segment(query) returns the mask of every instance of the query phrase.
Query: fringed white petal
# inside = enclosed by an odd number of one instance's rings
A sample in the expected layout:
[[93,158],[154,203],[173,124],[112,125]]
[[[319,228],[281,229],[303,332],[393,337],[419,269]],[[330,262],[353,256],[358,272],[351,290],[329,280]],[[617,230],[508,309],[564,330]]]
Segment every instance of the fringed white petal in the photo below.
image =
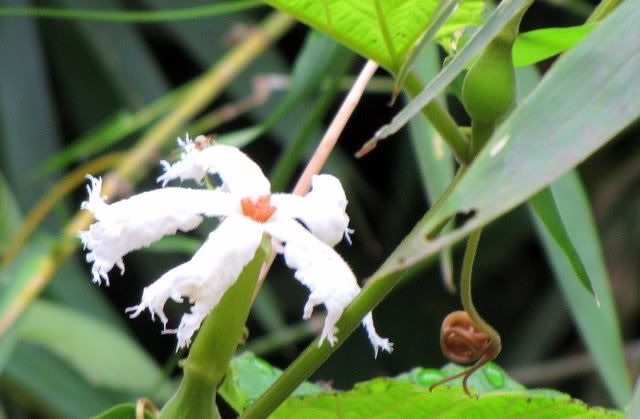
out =
[[232,216],[225,219],[215,231],[210,234],[207,240],[191,260],[169,271],[143,291],[142,299],[140,304],[127,310],[133,312],[131,317],[137,317],[145,308],[149,310],[153,318],[158,315],[166,327],[167,320],[163,308],[169,298],[179,302],[186,297],[192,303],[191,312],[184,314],[177,329],[165,331],[170,333],[176,332],[178,341],[178,349],[189,346],[193,334],[197,331],[206,315],[217,305],[224,294],[236,281],[243,269],[252,259],[262,239],[263,231],[262,226],[241,216]]
[[179,188],[166,188],[143,193],[109,205],[101,197],[101,180],[90,177],[89,196],[88,200],[82,203],[82,208],[92,212],[96,220],[87,230],[79,233],[84,247],[89,250],[86,256],[87,262],[93,262],[92,270],[93,282],[100,284],[103,278],[109,285],[108,272],[116,265],[124,272],[122,257],[131,251],[147,246],[166,235],[174,234],[179,230],[186,232],[198,226],[202,220],[202,215],[211,216],[229,215],[240,211],[240,205],[237,199],[226,193],[219,191],[198,190]]
[[[335,335],[337,331],[336,323],[349,303],[359,294],[360,288],[352,271],[343,259],[331,248],[316,238],[295,221],[272,221],[265,224],[265,230],[276,239],[281,241],[285,244],[277,250],[284,255],[287,265],[296,271],[294,276],[312,292],[304,308],[303,318],[307,319],[311,316],[315,306],[323,304],[327,311],[323,330],[320,339],[320,346],[326,338],[332,346],[338,341]],[[376,355],[379,348],[390,353],[393,347],[389,340],[381,337],[376,333],[370,312],[363,321]]]
[[176,179],[185,180],[190,179],[201,183],[207,173],[217,174],[221,177],[224,189],[242,197],[249,197],[253,199],[270,193],[270,184],[258,165],[245,154],[236,147],[218,144],[212,145],[201,149],[195,146],[187,137],[186,141],[178,141],[183,150],[181,160],[171,165],[166,162],[162,163],[166,172],[157,179],[165,186],[169,181]]
[[303,197],[287,194],[272,194],[271,203],[277,208],[276,219],[290,218],[299,219],[308,227],[313,234],[325,243],[334,246],[342,240],[343,236],[348,237],[350,230],[348,228],[349,218],[346,212],[347,200],[343,187],[338,179],[330,175],[315,175],[312,179],[312,190]]

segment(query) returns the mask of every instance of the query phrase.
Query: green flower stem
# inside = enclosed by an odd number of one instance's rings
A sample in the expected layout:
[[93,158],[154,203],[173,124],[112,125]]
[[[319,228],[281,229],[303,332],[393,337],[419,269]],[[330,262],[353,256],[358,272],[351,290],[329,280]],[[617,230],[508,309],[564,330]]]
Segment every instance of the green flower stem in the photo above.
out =
[[620,0],[603,0],[594,10],[585,23],[592,23],[597,22],[603,19],[610,13],[620,4]]
[[[303,382],[311,376],[348,337],[360,323],[366,314],[375,308],[395,286],[399,284],[405,276],[410,275],[421,268],[422,264],[417,265],[401,273],[386,274],[386,267],[384,263],[378,270],[367,282],[362,291],[347,308],[336,325],[338,330],[336,334],[338,341],[333,348],[326,342],[319,348],[317,338],[308,346],[284,372],[279,378],[251,407],[242,414],[241,418],[265,418],[272,412]],[[458,173],[449,187],[428,213],[433,213],[446,199],[452,191],[453,187],[465,172],[463,167]]]
[[186,418],[193,419],[219,417],[215,402],[215,393],[225,375],[230,361],[239,343],[251,306],[253,294],[266,252],[261,244],[250,264],[246,266],[235,284],[226,292],[218,305],[205,319],[192,345],[188,356],[181,364],[185,374],[178,390],[161,411],[160,418]]
[[[436,101],[432,101],[421,109],[423,113],[443,139],[451,148],[456,158],[462,166],[469,163],[469,144],[467,139],[448,112]],[[424,87],[414,73],[410,73],[405,81],[404,88],[407,93],[412,97],[416,96],[422,91]]]
[[476,325],[478,329],[488,334],[491,339],[491,354],[494,358],[500,352],[501,346],[501,338],[497,331],[483,319],[477,311],[473,302],[472,295],[472,274],[474,261],[481,235],[482,229],[478,229],[470,234],[465,251],[463,262],[461,277],[460,288],[462,305],[464,309]]

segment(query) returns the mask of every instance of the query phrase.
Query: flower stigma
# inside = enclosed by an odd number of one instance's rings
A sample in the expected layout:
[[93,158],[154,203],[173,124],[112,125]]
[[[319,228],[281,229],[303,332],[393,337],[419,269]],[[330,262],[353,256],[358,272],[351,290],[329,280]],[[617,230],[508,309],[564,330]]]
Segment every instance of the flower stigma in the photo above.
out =
[[241,203],[243,214],[257,222],[264,223],[270,219],[276,211],[276,207],[270,205],[271,195],[264,195],[259,197],[258,197],[255,203],[248,197],[242,198]]

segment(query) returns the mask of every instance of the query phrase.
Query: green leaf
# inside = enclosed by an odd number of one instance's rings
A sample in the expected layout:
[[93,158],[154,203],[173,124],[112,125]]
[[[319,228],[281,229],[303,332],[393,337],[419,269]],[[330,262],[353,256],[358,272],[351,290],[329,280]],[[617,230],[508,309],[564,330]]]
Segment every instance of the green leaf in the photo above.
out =
[[[511,378],[503,369],[494,363],[488,363],[469,377],[468,384],[469,389],[481,394],[497,391],[518,391],[525,390],[525,387]],[[422,387],[427,388],[447,377],[455,375],[463,371],[467,368],[450,362],[441,369],[424,368],[420,367],[414,369],[406,373],[400,375],[395,379],[409,381]],[[458,387],[462,386],[462,377],[442,384],[451,387]]]
[[[393,72],[397,72],[410,54],[413,47],[428,27],[439,4],[439,0],[402,0],[393,2],[378,0],[354,0],[347,2],[336,0],[326,0],[314,2],[303,0],[266,0],[266,3],[290,13],[298,19],[312,27],[327,34],[349,48],[368,58],[372,59]],[[463,26],[480,24],[484,1],[468,0],[462,3],[452,18],[447,21],[436,34],[436,38],[447,36]]]
[[175,236],[167,236],[158,241],[153,243],[148,247],[139,250],[143,252],[156,253],[182,253],[192,255],[203,245],[203,240],[187,236]]
[[627,417],[629,418],[640,417],[640,379],[636,384],[632,399],[627,408]]
[[584,288],[594,295],[598,304],[598,296],[594,292],[590,278],[584,266],[583,262],[566,230],[561,216],[556,205],[553,192],[550,188],[546,188],[530,198],[529,203],[537,222],[554,241],[574,271],[574,276]]
[[381,140],[397,132],[428,104],[442,94],[445,90],[466,67],[500,32],[516,16],[532,4],[533,0],[514,0],[509,2],[502,2],[495,10],[482,27],[478,30],[461,51],[456,54],[446,67],[428,84],[426,88],[395,116],[389,124],[382,127],[376,132],[374,140]]
[[[108,324],[57,304],[40,300],[33,303],[23,317],[19,330],[19,335],[22,340],[41,345],[67,362],[93,385],[116,390],[148,395],[158,383],[164,382],[163,372],[147,353],[126,335]],[[165,388],[165,398],[170,390]]]
[[13,235],[22,222],[21,212],[8,183],[1,171],[0,174],[0,257],[9,245]]
[[[236,412],[241,413],[264,393],[282,373],[282,370],[274,367],[265,361],[251,353],[246,352],[238,356],[234,357],[229,366],[228,372],[222,385],[217,392]],[[327,388],[307,382],[303,382],[293,393],[294,397],[327,392]]]
[[561,28],[548,28],[530,31],[519,34],[513,46],[513,60],[514,66],[518,67],[530,65],[554,56],[570,49],[574,47],[584,39],[596,26],[595,23],[571,27]]
[[371,381],[358,384],[350,392],[324,394],[288,399],[273,413],[272,418],[300,418],[304,417],[325,418],[363,418],[386,417],[472,418],[519,417],[573,417],[608,418],[615,417],[622,418],[621,412],[609,411],[599,408],[591,408],[567,395],[552,395],[523,391],[502,391],[483,394],[476,397],[468,397],[460,387],[452,387],[440,386],[432,391],[408,382],[389,379],[376,379]]
[[[92,417],[92,419],[140,419],[136,417],[136,405],[129,403],[117,404],[119,405],[114,406],[106,411]],[[144,419],[153,419],[157,417],[151,413],[145,410],[144,415]]]
[[212,4],[206,6],[154,11],[139,11],[129,10],[125,11],[109,10],[99,10],[43,7],[0,7],[0,17],[21,16],[26,16],[44,18],[80,20],[137,23],[147,23],[205,18],[238,11],[259,6],[260,2],[253,0],[235,0],[230,2]]
[[15,351],[0,380],[3,386],[9,389],[9,394],[21,395],[20,403],[27,405],[30,411],[39,411],[41,417],[85,418],[104,410],[128,397],[126,394],[92,386],[62,360],[42,348],[22,342]]
[[556,202],[559,214],[566,228],[569,239],[575,244],[576,250],[583,261],[592,281],[593,289],[600,300],[600,306],[596,305],[591,295],[579,284],[575,269],[571,266],[557,242],[538,219],[536,225],[564,296],[570,308],[581,335],[594,359],[600,373],[617,406],[624,406],[631,397],[631,385],[625,361],[622,341],[615,302],[613,298],[596,227],[593,218],[587,196],[577,174],[572,173],[561,178],[551,186]]

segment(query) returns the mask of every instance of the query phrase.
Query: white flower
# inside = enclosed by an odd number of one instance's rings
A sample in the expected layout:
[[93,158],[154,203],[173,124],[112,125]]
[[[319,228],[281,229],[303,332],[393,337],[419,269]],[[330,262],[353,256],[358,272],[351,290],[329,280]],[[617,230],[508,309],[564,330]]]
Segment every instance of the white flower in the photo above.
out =
[[[92,212],[97,221],[79,235],[88,252],[87,261],[92,263],[93,282],[99,284],[104,280],[109,284],[108,273],[115,265],[124,271],[123,256],[131,251],[147,246],[166,235],[194,229],[207,217],[221,217],[222,221],[190,261],[170,270],[143,291],[141,303],[128,309],[134,318],[147,308],[154,319],[157,314],[165,327],[165,332],[177,334],[179,348],[188,346],[193,335],[209,312],[217,305],[224,294],[235,282],[243,269],[252,260],[265,232],[273,238],[274,248],[284,255],[287,265],[296,271],[294,276],[311,291],[303,316],[309,319],[315,306],[323,304],[328,312],[319,344],[326,339],[333,346],[336,342],[336,324],[346,307],[361,291],[353,272],[332,247],[351,231],[348,227],[349,218],[346,213],[347,200],[340,181],[331,175],[317,175],[312,178],[312,191],[303,197],[286,194],[270,194],[270,184],[259,167],[239,149],[224,145],[209,145],[205,137],[200,136],[194,142],[177,140],[183,152],[180,160],[173,165],[163,162],[165,173],[157,179],[164,185],[173,179],[202,181],[207,174],[218,174],[223,182],[217,190],[166,188],[143,193],[109,205],[101,197],[101,180],[90,177],[89,198],[81,207]],[[184,314],[177,329],[167,331],[164,305],[169,298],[179,302],[187,297],[192,305],[189,313]],[[363,322],[376,354],[379,348],[391,353],[392,343],[377,335],[370,312]]]

